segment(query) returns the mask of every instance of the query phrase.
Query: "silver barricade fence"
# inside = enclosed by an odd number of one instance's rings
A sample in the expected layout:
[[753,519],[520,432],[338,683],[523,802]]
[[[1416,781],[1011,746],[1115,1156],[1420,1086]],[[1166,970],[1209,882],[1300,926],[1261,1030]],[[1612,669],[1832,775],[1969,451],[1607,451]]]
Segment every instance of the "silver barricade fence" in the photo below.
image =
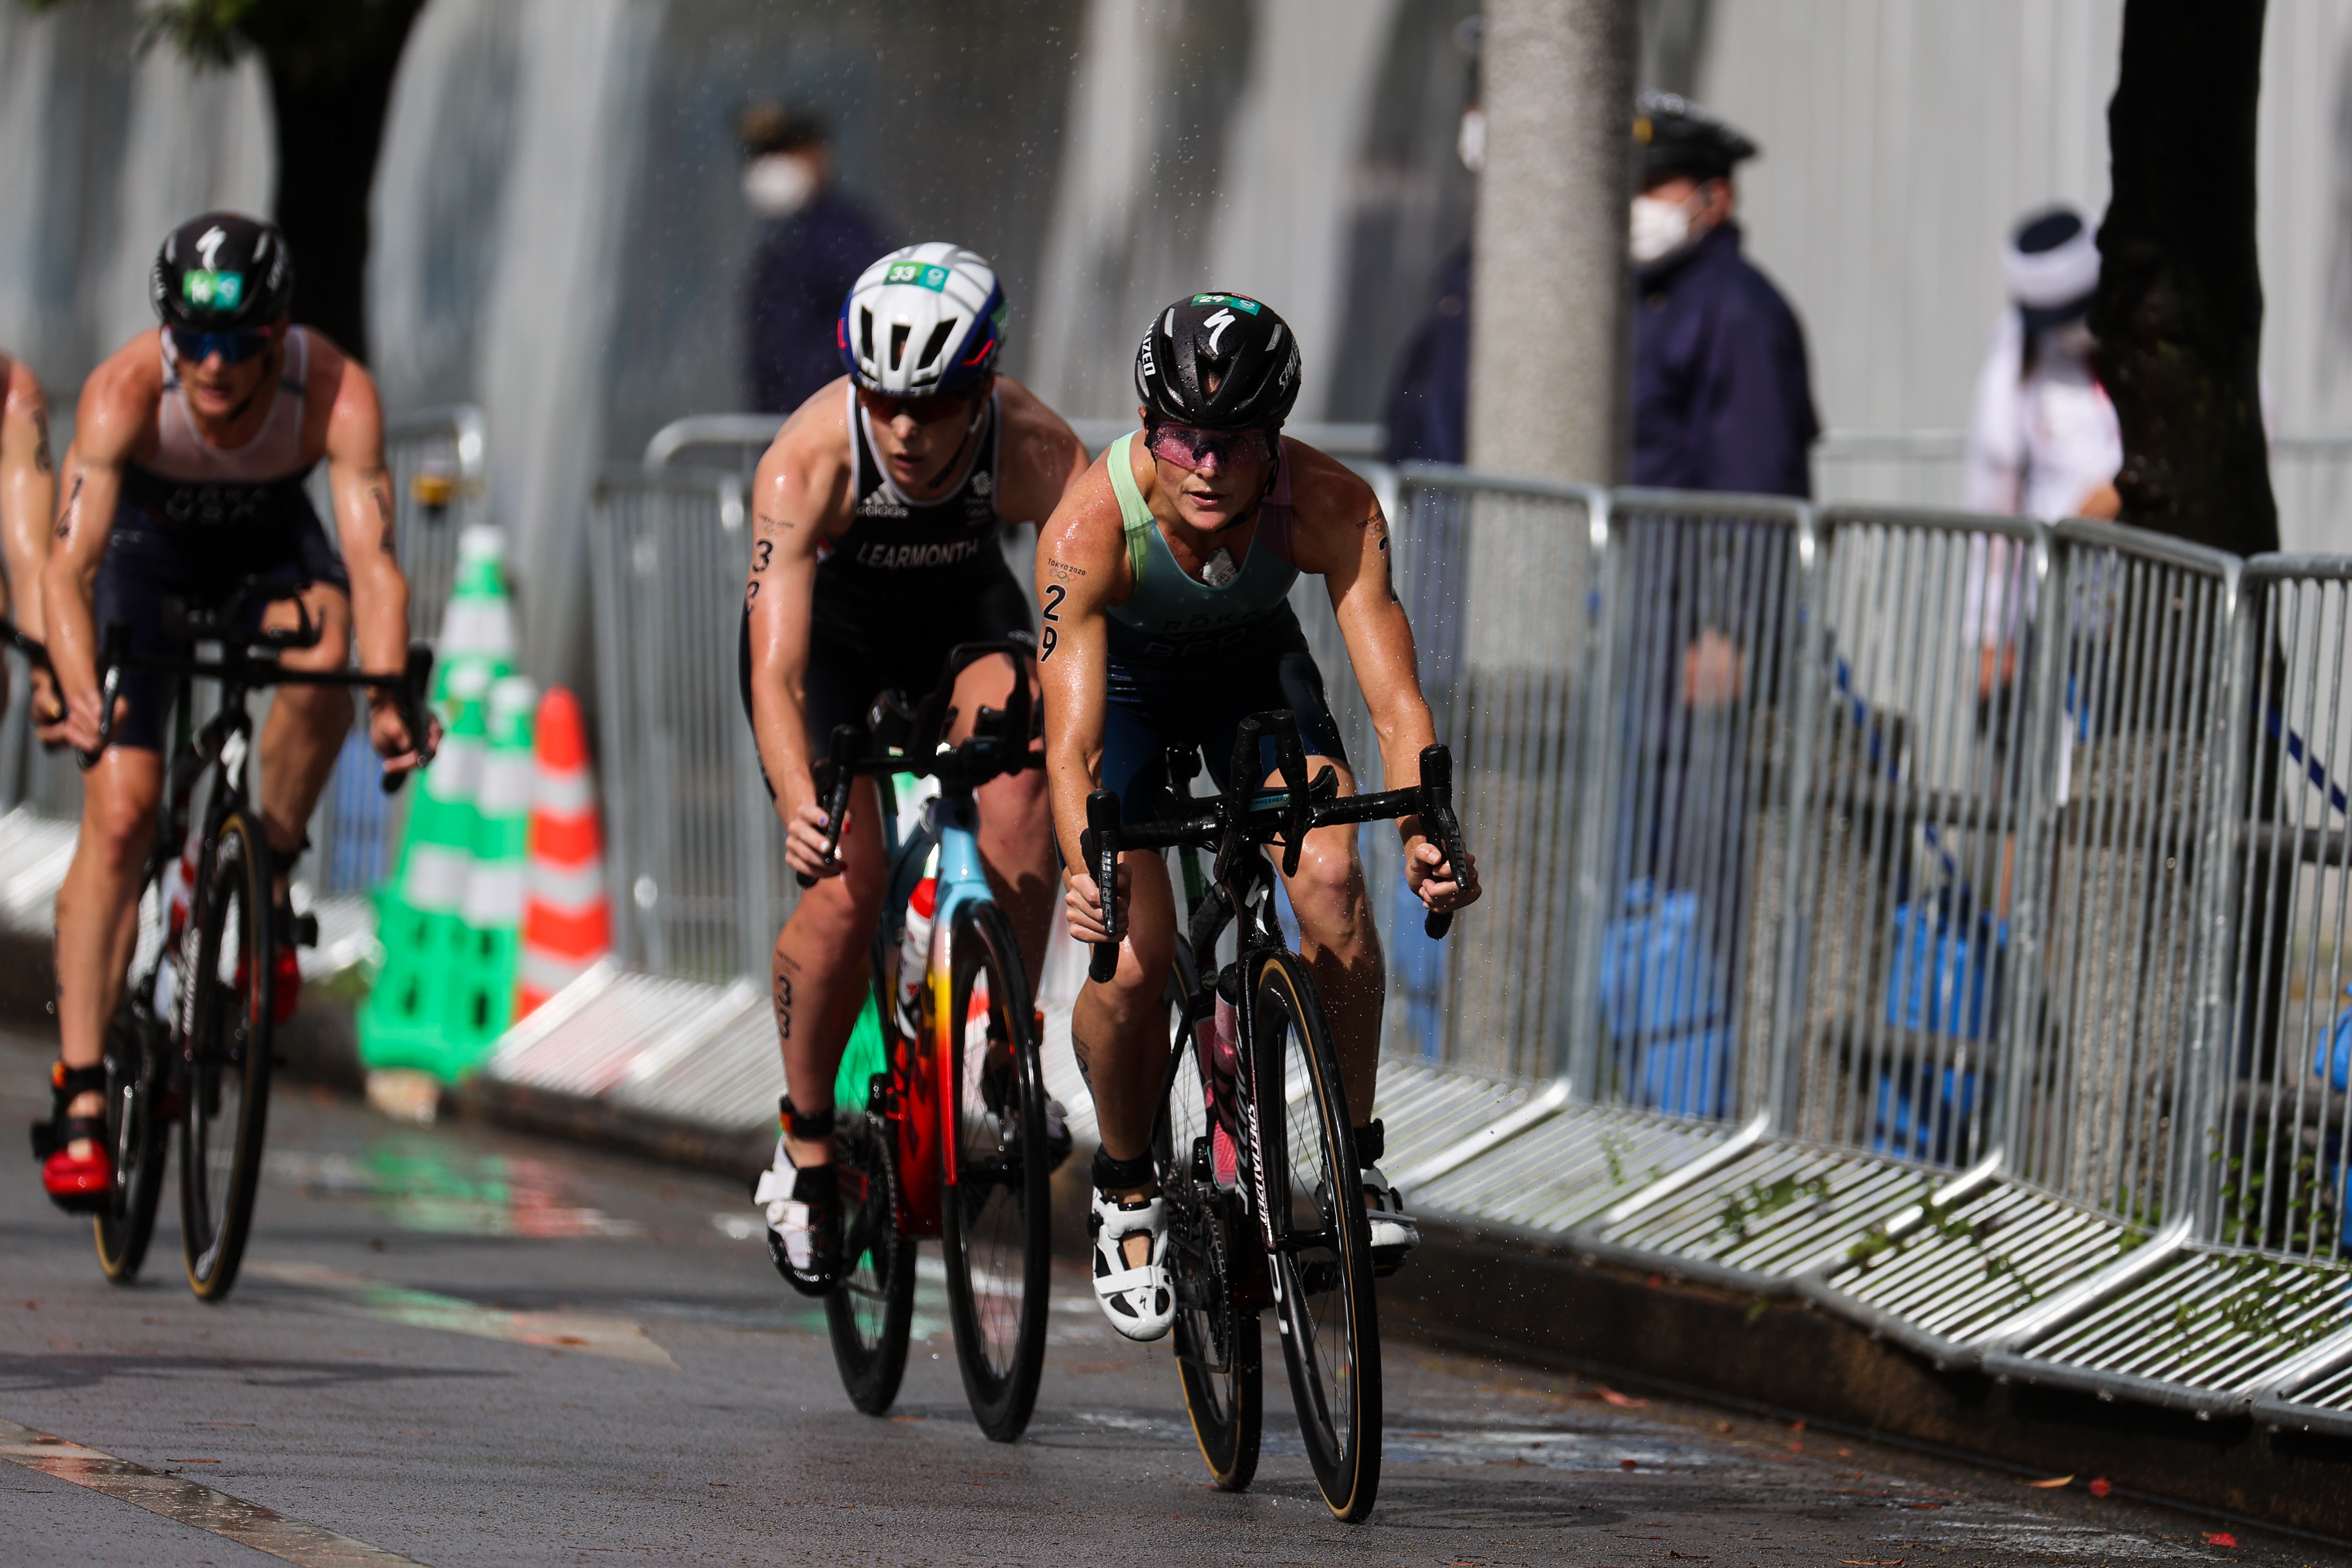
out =
[[2048,870],[2047,939],[2038,968],[2047,989],[2037,1016],[2014,1043],[2004,1087],[2008,1168],[2022,1179],[2133,1226],[2154,1229],[2185,1213],[2204,1163],[2196,1128],[2204,1058],[2227,1033],[2220,924],[2227,868],[2226,804],[2238,730],[2226,689],[2233,649],[2240,561],[2218,552],[2116,525],[2074,521],[2056,525],[2039,702],[2046,743],[2032,792],[2044,821],[2032,829]]
[[1570,985],[1563,1008],[1569,1079],[1577,1096],[1598,1103],[1706,1120],[1749,1116],[1769,1103],[1776,998],[1782,992],[1777,939],[1786,926],[1792,803],[1801,799],[1803,697],[1792,660],[1814,570],[1813,518],[1805,505],[1768,498],[1619,489],[1611,496],[1591,733],[1575,782],[1572,819],[1582,826]]
[[625,962],[665,974],[721,980],[753,975],[764,985],[773,939],[795,891],[782,858],[782,833],[766,789],[739,696],[739,631],[748,555],[743,485],[732,473],[616,470],[601,479],[594,497],[591,545],[608,857],[617,951]]
[[1811,693],[1804,806],[1798,818],[1788,1021],[1778,1129],[1805,1140],[1941,1165],[1969,1165],[1999,1145],[1998,1095],[2005,1050],[2035,997],[2011,917],[2040,900],[2039,858],[2021,837],[2033,737],[2035,627],[2049,557],[2046,529],[2032,521],[1874,507],[1831,507],[1822,515],[1818,584],[1796,674]]
[[2301,1258],[2335,1260],[2352,1248],[2352,1205],[2346,1202],[2346,1156],[2352,1136],[2352,1015],[2346,936],[2352,931],[2352,826],[2346,789],[2352,777],[2352,558],[2257,556],[2242,570],[2236,673],[2244,700],[2233,705],[2239,724],[2227,759],[2233,770],[2231,875],[2216,923],[2216,937],[2234,937],[2225,1048],[2211,1053],[2203,1116],[2200,1233],[2215,1242]]
[[[1485,895],[1443,943],[1425,937],[1419,903],[1405,889],[1393,831],[1379,824],[1366,840],[1369,881],[1390,970],[1383,1047],[1392,1058],[1533,1078],[1556,1076],[1563,1067],[1573,982],[1570,916],[1580,847],[1591,825],[1578,815],[1577,771],[1587,740],[1597,589],[1609,515],[1605,491],[1497,478],[1436,466],[1405,465],[1392,540],[1394,582],[1415,633],[1420,673],[1440,738],[1454,750],[1457,804]],[[1381,788],[1378,749],[1320,582],[1303,584],[1297,602],[1363,788]]]
[[[395,554],[409,583],[409,637],[436,641],[454,584],[458,534],[482,518],[486,501],[486,455],[483,416],[478,408],[462,405],[424,410],[387,420],[384,452],[394,496]],[[340,752],[334,772],[315,810],[310,831],[314,848],[303,872],[317,895],[364,894],[390,875],[408,796],[384,796],[362,710]],[[321,464],[312,489],[323,499],[325,468]]]

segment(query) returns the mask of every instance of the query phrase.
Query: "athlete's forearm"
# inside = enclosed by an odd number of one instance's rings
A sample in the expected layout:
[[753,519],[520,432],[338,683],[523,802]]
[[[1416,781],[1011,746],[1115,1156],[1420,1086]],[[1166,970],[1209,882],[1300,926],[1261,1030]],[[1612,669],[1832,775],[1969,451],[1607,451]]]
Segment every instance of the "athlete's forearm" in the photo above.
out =
[[94,589],[97,574],[105,552],[121,481],[120,469],[79,461],[68,453],[67,495],[59,508],[49,552],[40,576],[45,639],[62,695],[94,702],[97,691]]
[[54,465],[49,449],[46,408],[37,393],[12,395],[0,426],[0,557],[5,560],[8,609],[21,630],[37,638],[42,629],[40,573],[45,563],[55,500]]

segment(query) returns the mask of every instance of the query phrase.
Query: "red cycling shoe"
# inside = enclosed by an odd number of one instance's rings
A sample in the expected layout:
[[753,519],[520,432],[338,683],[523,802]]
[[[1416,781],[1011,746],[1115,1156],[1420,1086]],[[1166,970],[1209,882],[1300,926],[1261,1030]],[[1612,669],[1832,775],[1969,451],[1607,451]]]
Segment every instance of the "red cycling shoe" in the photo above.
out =
[[[103,1068],[70,1068],[60,1061],[52,1067],[53,1111],[49,1122],[32,1125],[34,1153],[42,1160],[42,1185],[53,1203],[68,1212],[89,1212],[107,1207],[111,1203],[114,1175],[104,1118],[67,1116],[66,1108],[81,1093],[106,1093],[106,1074]],[[72,1144],[84,1141],[88,1152],[77,1158],[71,1152]]]

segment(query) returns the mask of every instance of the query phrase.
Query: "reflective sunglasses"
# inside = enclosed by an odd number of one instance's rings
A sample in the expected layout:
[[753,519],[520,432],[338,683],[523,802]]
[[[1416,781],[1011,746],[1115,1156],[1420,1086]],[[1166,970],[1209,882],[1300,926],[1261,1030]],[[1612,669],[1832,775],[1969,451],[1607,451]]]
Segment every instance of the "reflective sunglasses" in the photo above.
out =
[[240,363],[265,352],[275,339],[277,331],[270,328],[220,331],[174,327],[169,330],[178,359],[198,364],[217,353],[226,363]]
[[1145,432],[1147,448],[1154,457],[1192,471],[1203,468],[1213,460],[1221,468],[1274,460],[1274,434],[1266,429],[1212,430],[1173,424],[1150,425]]
[[886,424],[893,422],[903,413],[919,424],[930,425],[959,417],[971,417],[971,405],[967,397],[955,395],[938,395],[918,397],[897,396],[876,393],[861,388],[858,395],[861,405],[875,420]]

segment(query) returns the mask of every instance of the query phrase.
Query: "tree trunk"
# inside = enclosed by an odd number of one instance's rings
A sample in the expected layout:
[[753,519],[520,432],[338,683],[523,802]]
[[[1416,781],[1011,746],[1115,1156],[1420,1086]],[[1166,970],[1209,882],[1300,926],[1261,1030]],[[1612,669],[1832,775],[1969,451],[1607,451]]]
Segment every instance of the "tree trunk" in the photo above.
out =
[[2099,344],[2104,378],[2120,419],[2125,458],[2118,483],[2126,522],[2245,555],[2279,548],[2259,391],[2259,352],[2263,307],[2255,237],[2256,119],[2264,0],[2126,0],[2119,82],[2109,109],[2113,196],[2098,238],[2104,265],[2090,324]]
[[370,200],[394,72],[421,0],[399,0],[377,8],[380,16],[362,42],[329,66],[276,38],[257,38],[268,67],[275,117],[278,173],[274,217],[285,233],[298,268],[293,319],[321,331],[343,350],[364,363],[370,353],[366,325],[365,277],[371,241]]

